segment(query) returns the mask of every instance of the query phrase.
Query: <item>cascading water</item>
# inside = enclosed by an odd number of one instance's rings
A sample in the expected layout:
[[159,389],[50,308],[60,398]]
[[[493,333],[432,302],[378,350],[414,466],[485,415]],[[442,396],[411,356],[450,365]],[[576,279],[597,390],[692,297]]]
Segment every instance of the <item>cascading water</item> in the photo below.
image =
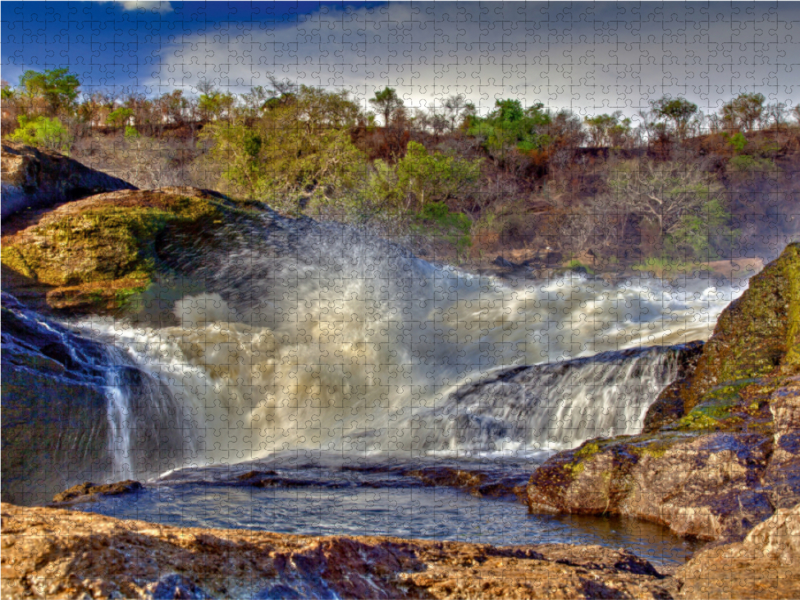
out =
[[192,438],[194,457],[188,464],[239,462],[286,450],[307,449],[341,453],[408,453],[523,451],[577,444],[593,435],[635,432],[648,405],[674,376],[674,360],[662,351],[611,360],[590,360],[562,373],[557,365],[534,369],[524,392],[514,397],[495,391],[465,406],[462,391],[503,367],[544,363],[643,346],[666,345],[707,338],[720,311],[740,292],[737,288],[716,288],[698,280],[679,291],[656,280],[641,280],[615,285],[573,274],[523,287],[509,287],[496,280],[431,265],[386,242],[343,227],[317,225],[287,247],[276,248],[263,232],[254,232],[245,244],[208,256],[193,276],[198,293],[184,294],[173,301],[174,322],[165,327],[96,318],[84,324],[128,351],[134,361],[165,385],[182,412],[177,436]]

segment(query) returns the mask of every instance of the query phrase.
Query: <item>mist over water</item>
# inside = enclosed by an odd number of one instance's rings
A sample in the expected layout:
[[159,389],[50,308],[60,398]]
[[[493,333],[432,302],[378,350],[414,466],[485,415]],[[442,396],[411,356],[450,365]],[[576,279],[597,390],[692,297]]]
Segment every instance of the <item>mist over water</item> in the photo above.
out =
[[[192,422],[176,435],[194,435],[186,464],[232,463],[299,449],[345,454],[401,453],[405,456],[470,453],[526,452],[573,446],[593,436],[637,432],[647,407],[676,374],[674,354],[651,352],[611,360],[582,362],[567,369],[543,368],[532,371],[516,396],[491,388],[473,390],[467,400],[460,392],[504,367],[545,363],[644,346],[667,345],[708,338],[721,310],[743,290],[735,285],[716,287],[706,280],[686,280],[680,289],[655,279],[641,279],[615,284],[574,274],[512,287],[492,278],[432,265],[385,241],[344,228],[319,227],[286,250],[252,241],[209,259],[196,273],[203,288],[171,301],[174,317],[168,326],[98,318],[80,323],[127,352],[133,361],[159,381]],[[136,411],[124,409],[125,391],[112,392],[109,417],[112,433],[125,443],[125,427],[131,427]]]

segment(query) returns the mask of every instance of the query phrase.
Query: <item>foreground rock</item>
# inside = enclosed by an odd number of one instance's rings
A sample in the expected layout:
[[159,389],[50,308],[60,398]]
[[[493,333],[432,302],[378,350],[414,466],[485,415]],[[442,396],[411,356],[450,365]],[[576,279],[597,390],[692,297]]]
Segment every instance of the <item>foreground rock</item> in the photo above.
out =
[[645,561],[625,551],[592,546],[548,545],[498,548],[486,545],[449,542],[413,541],[382,537],[309,537],[236,530],[184,529],[57,509],[25,508],[2,504],[2,598],[226,598],[249,599],[297,598],[598,598],[602,597],[669,598],[677,593],[677,581],[661,575]]
[[136,188],[125,181],[87,167],[56,152],[42,151],[19,143],[3,142],[0,156],[2,163],[2,220],[21,211],[47,208],[60,203],[81,198],[100,193],[127,189],[132,190]]
[[90,502],[103,497],[125,495],[135,493],[144,488],[140,482],[132,480],[127,480],[113,483],[96,485],[90,482],[86,482],[74,486],[63,492],[56,494],[53,498],[52,505],[66,505],[75,503]]
[[555,455],[534,473],[527,488],[527,500],[530,511],[621,515],[641,518],[667,525],[676,533],[711,540],[741,540],[755,526],[772,515],[776,508],[795,506],[800,500],[800,257],[800,245],[794,244],[750,281],[750,288],[722,313],[712,338],[706,343],[692,373],[665,390],[652,408],[643,435],[590,440],[579,448]]
[[774,516],[754,528],[743,542],[712,548],[700,553],[675,574],[682,582],[680,598],[693,599],[698,598],[765,599],[800,598],[800,504],[791,509],[778,509]]

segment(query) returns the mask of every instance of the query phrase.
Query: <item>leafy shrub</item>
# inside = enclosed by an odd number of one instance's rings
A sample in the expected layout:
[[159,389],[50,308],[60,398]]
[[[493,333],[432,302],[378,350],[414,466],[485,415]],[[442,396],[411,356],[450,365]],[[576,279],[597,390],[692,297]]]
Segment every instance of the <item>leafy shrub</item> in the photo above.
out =
[[111,112],[106,119],[106,123],[111,127],[120,127],[127,125],[128,121],[133,115],[133,110],[126,107],[120,107]]
[[728,170],[733,173],[743,174],[760,173],[766,173],[776,170],[776,165],[771,159],[756,157],[748,155],[741,155],[731,158],[728,164]]
[[426,231],[442,238],[456,247],[456,251],[460,254],[472,245],[470,233],[472,226],[472,221],[468,216],[462,213],[455,213],[450,211],[446,204],[442,202],[431,202],[423,207],[417,217],[419,223],[417,228],[422,234],[423,226]]
[[64,152],[68,151],[71,146],[72,140],[68,131],[58,118],[49,118],[41,116],[32,119],[24,115],[18,116],[19,128],[9,135],[10,140],[46,149]]

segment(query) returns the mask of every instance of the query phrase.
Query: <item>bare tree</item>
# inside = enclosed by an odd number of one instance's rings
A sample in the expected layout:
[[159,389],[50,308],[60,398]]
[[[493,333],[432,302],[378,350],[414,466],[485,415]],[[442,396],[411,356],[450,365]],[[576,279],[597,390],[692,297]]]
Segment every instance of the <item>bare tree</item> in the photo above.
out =
[[680,226],[683,217],[701,210],[709,201],[721,199],[722,187],[716,180],[714,175],[703,171],[694,163],[644,161],[626,161],[617,166],[608,181],[610,193],[606,201],[629,213],[636,213],[646,220],[658,225],[662,235],[672,233]]

